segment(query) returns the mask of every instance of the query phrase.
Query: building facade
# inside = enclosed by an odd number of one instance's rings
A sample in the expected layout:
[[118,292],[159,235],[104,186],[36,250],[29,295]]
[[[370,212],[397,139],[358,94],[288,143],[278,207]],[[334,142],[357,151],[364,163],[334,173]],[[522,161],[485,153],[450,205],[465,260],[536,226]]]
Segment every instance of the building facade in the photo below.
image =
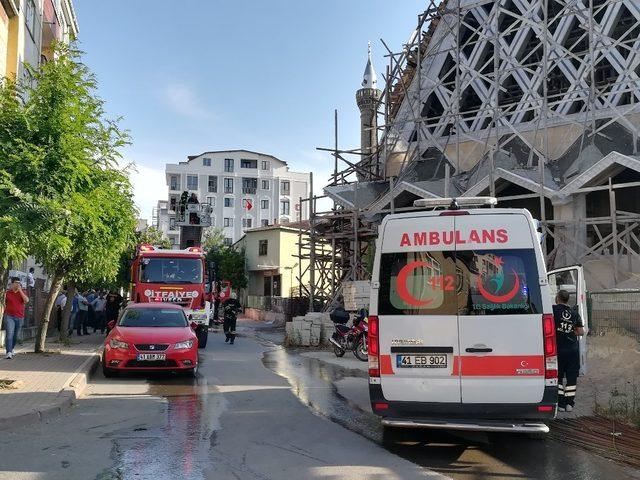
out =
[[52,58],[53,53],[52,48],[54,42],[60,42],[67,43],[78,36],[78,26],[72,0],[0,0],[0,78],[8,77],[20,81],[31,81],[29,71],[25,68],[27,64],[35,68]]
[[188,157],[187,161],[176,164],[167,164],[165,171],[169,191],[167,204],[158,205],[156,226],[168,235],[174,245],[179,245],[179,228],[176,216],[182,192],[195,193],[200,203],[206,203],[210,206],[211,226],[222,229],[226,245],[231,245],[240,239],[245,231],[253,228],[293,222],[308,219],[308,212],[300,208],[300,199],[309,197],[310,173],[291,172],[285,162],[273,156],[245,150],[229,150],[208,152]]

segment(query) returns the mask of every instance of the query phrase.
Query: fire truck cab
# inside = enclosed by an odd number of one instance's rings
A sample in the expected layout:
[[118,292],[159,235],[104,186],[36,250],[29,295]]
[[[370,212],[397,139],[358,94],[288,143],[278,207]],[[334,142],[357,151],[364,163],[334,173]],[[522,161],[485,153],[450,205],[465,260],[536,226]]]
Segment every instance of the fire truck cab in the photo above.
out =
[[131,267],[131,282],[130,297],[132,301],[137,303],[164,302],[181,305],[185,310],[190,322],[197,324],[195,332],[198,338],[199,348],[204,348],[207,342],[208,334],[209,304],[207,283],[209,278],[204,253],[200,247],[191,247],[181,250],[160,249],[148,244],[140,244],[137,249]]

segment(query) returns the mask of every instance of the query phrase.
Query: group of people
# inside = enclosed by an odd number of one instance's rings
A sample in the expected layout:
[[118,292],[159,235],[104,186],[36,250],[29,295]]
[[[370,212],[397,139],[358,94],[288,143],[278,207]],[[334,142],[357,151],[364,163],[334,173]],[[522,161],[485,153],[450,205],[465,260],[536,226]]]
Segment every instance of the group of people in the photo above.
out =
[[[99,332],[104,334],[107,329],[107,324],[111,321],[117,319],[120,309],[123,305],[123,297],[118,293],[114,291],[103,291],[90,290],[82,292],[76,292],[72,300],[71,312],[69,322],[68,333],[70,336],[75,329],[77,336],[89,335],[89,328],[93,328],[93,333]],[[62,318],[68,299],[68,292],[65,290],[58,295],[55,302],[57,327],[59,331],[62,329]]]

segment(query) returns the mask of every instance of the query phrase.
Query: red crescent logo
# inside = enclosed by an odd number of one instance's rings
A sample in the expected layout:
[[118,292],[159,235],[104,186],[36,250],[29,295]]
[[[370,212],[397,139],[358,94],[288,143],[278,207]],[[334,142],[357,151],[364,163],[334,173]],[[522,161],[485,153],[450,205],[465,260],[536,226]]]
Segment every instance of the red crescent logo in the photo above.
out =
[[406,283],[410,272],[411,272],[421,267],[433,267],[430,263],[422,261],[414,261],[404,266],[400,271],[397,277],[396,284],[398,294],[405,303],[414,307],[420,307],[425,306],[431,303],[434,299],[421,300],[414,298],[409,292]]
[[509,301],[515,296],[518,291],[520,286],[520,282],[519,277],[515,271],[516,270],[512,270],[515,276],[516,280],[513,289],[505,295],[499,296],[490,294],[483,286],[481,275],[477,277],[477,286],[479,290],[483,297],[490,301],[494,303],[504,303]]

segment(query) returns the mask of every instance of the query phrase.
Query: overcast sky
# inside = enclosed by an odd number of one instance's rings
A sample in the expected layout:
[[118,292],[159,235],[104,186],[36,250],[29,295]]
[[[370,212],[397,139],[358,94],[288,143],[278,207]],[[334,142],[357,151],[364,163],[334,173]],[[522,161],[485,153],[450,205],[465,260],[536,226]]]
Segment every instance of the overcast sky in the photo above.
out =
[[136,202],[143,218],[149,218],[158,199],[167,197],[163,165],[185,160],[187,156],[209,150],[247,149],[272,154],[288,162],[291,170],[314,171],[315,193],[320,193],[332,167],[332,156],[316,151],[317,146],[333,146],[333,109],[338,108],[340,119],[340,147],[359,148],[359,115],[354,96],[360,85],[366,60],[367,41],[371,41],[380,84],[386,63],[380,37],[396,51],[407,40],[426,2],[416,0],[390,1],[380,0],[277,0],[181,0],[75,0],[80,30],[80,47],[85,53],[85,61],[98,77],[100,96],[105,100],[110,116],[123,116],[122,125],[132,133],[133,145],[125,150],[125,158],[137,165],[138,173],[134,175]]

